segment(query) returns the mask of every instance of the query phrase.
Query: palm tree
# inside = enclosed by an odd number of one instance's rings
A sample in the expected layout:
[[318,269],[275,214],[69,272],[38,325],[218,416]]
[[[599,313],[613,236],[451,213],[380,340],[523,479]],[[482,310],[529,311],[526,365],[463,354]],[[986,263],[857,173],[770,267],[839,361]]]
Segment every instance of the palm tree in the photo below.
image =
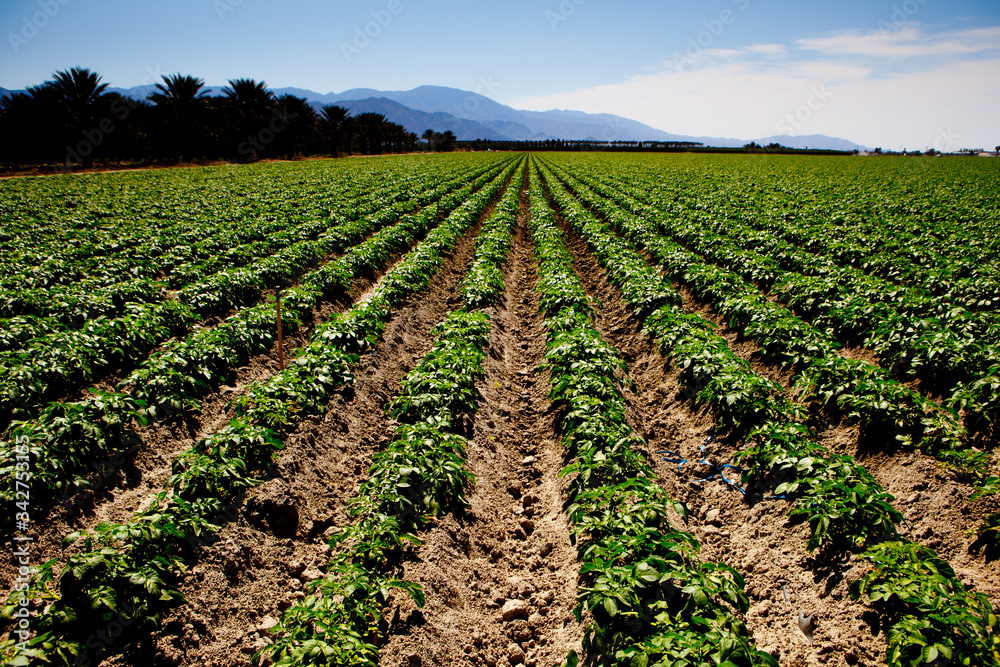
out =
[[227,97],[236,109],[245,114],[261,113],[265,115],[274,99],[274,95],[266,86],[266,82],[257,82],[251,79],[236,79],[227,81],[229,85],[222,89],[223,94]]
[[204,90],[205,84],[203,79],[179,74],[171,75],[162,75],[163,83],[156,83],[155,88],[159,91],[149,95],[148,99],[158,106],[188,108],[208,95],[208,91]]
[[317,152],[318,146],[321,142],[320,117],[306,99],[286,93],[276,100],[277,114],[277,122],[269,125],[275,131],[274,152],[291,158]]
[[[98,117],[97,108],[105,100],[108,84],[100,82],[102,77],[88,69],[75,67],[69,70],[56,72],[51,80],[31,89],[30,94],[46,108],[43,113],[51,117],[50,132],[55,131],[59,136],[59,143],[76,144],[87,130],[94,130]],[[92,163],[93,156],[89,154],[82,159],[86,167]]]
[[182,160],[186,156],[190,157],[194,152],[194,146],[204,134],[204,114],[208,92],[202,79],[191,76],[185,76],[178,73],[173,75],[162,75],[163,83],[156,83],[157,91],[149,95],[148,99],[154,103],[163,115],[168,132],[166,137],[170,152],[176,152],[177,157]]
[[73,121],[82,127],[93,120],[93,110],[95,106],[105,94],[108,84],[101,82],[101,76],[87,69],[76,67],[69,70],[56,72],[52,80],[47,82],[42,86],[50,86],[64,102],[67,106]]
[[382,144],[386,128],[387,121],[384,115],[372,112],[368,112],[357,115],[356,120],[363,146],[362,151],[366,154],[381,154],[382,150]]
[[359,126],[357,117],[351,116],[344,120],[342,127],[342,141],[345,153],[349,155],[361,150],[361,146],[357,140],[359,136]]
[[427,129],[420,137],[428,142],[428,150],[433,151],[436,138],[436,133],[431,129]]
[[230,120],[233,128],[233,148],[237,149],[249,140],[248,147],[250,159],[258,159],[257,150],[259,144],[254,141],[267,128],[268,118],[273,108],[274,96],[267,88],[265,82],[257,82],[251,79],[228,80],[228,86],[223,88],[223,93],[227,99],[232,116]]
[[454,144],[457,138],[451,130],[447,130],[439,137],[440,146],[442,151],[450,151],[454,148]]
[[330,105],[322,107],[322,116],[327,125],[330,149],[333,155],[337,157],[341,145],[345,128],[345,123],[350,113],[348,109],[335,105]]
[[389,151],[394,153],[398,153],[402,152],[404,144],[406,140],[407,132],[404,126],[391,122],[387,122],[384,127],[383,134],[385,141],[388,145]]
[[51,125],[51,112],[56,106],[40,104],[40,96],[46,94],[41,87],[30,87],[27,92],[19,92],[0,99],[0,125],[3,131],[4,140],[0,142],[0,154],[4,161],[11,161],[17,164],[30,163],[34,157],[41,155],[46,157],[54,156],[55,140]]

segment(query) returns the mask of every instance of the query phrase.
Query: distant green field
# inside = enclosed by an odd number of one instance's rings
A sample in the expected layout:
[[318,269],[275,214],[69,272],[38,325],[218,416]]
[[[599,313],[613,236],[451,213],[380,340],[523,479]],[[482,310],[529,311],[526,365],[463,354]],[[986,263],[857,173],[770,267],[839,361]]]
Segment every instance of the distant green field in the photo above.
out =
[[[733,292],[713,288],[713,281],[730,279],[710,276],[692,287],[718,299],[736,299],[742,289],[756,298],[766,294],[838,345],[864,346],[876,354],[882,366],[899,381],[920,380],[922,389],[958,411],[965,410],[967,427],[983,438],[995,429],[1000,412],[993,382],[1000,363],[1000,211],[1000,160],[972,158],[887,158],[791,156],[619,155],[565,154],[552,162],[628,211],[642,214],[644,221],[689,256],[674,266],[674,277],[685,282],[704,266],[718,267],[746,284]],[[769,338],[797,337],[797,331],[770,328]],[[826,387],[839,396],[846,386]],[[899,433],[900,437],[911,442],[915,433]],[[735,308],[733,318],[751,317]],[[907,419],[919,424],[920,410]],[[643,244],[642,233],[632,239]]]
[[853,266],[866,263],[859,256],[866,255],[873,271],[880,271],[891,255],[910,278],[956,277],[969,278],[981,275],[995,280],[1000,274],[996,258],[1000,245],[1000,160],[991,158],[770,156],[766,155],[614,154],[579,153],[560,156],[558,163],[628,179],[642,179],[641,184],[669,191],[679,207],[764,227]]

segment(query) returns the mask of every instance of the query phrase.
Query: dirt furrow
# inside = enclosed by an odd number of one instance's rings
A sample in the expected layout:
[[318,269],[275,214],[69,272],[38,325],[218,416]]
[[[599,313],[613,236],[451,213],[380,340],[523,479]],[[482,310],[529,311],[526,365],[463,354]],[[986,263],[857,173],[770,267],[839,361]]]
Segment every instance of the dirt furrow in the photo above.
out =
[[555,432],[547,394],[547,380],[534,372],[544,355],[544,339],[534,286],[536,277],[522,209],[511,258],[506,269],[504,304],[488,311],[493,322],[479,408],[474,421],[467,466],[477,477],[468,512],[449,516],[425,535],[426,544],[417,550],[417,558],[403,565],[407,579],[421,582],[427,599],[424,609],[418,612],[410,602],[382,655],[382,665],[550,665],[563,662],[570,649],[579,646],[582,630],[573,617],[578,565],[562,506],[566,484],[557,476],[564,463],[564,450]]
[[[950,564],[963,584],[987,595],[995,608],[1000,605],[1000,551],[979,542],[971,532],[991,513],[1000,512],[1000,498],[995,495],[969,501],[974,489],[956,480],[955,475],[933,459],[918,452],[893,452],[891,446],[883,453],[874,448],[857,457],[886,490],[897,498],[892,504],[905,516],[899,527],[900,533],[912,541],[929,547]],[[824,433],[818,442],[828,446],[824,439],[829,435]]]

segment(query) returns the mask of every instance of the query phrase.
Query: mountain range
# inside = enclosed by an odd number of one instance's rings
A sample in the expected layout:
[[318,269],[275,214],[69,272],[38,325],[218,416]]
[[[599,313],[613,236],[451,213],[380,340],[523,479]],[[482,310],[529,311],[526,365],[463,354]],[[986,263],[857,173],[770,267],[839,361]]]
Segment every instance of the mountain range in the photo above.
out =
[[[353,115],[368,112],[377,113],[419,135],[429,128],[437,132],[452,131],[459,140],[551,140],[698,142],[707,146],[724,147],[739,147],[753,141],[761,145],[778,143],[786,147],[840,150],[865,150],[862,146],[848,140],[824,135],[781,135],[750,139],[741,139],[673,134],[618,115],[567,110],[523,111],[501,104],[482,94],[448,87],[424,85],[407,91],[385,91],[363,88],[350,89],[340,93],[322,93],[300,88],[279,88],[271,90],[277,97],[288,93],[306,99],[318,112],[323,106],[334,104],[347,108]],[[152,84],[128,88],[108,88],[113,92],[136,99],[144,99],[156,89]],[[222,87],[208,87],[209,95],[222,95]],[[0,98],[15,92],[0,87]]]

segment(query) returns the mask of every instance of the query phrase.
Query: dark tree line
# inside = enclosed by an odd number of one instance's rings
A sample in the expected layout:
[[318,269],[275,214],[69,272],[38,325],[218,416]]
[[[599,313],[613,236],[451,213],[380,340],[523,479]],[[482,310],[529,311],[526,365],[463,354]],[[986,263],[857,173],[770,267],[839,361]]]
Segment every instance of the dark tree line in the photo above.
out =
[[0,100],[0,161],[11,164],[90,165],[96,162],[163,162],[218,159],[249,161],[266,158],[290,158],[310,155],[375,154],[416,151],[417,135],[373,112],[351,116],[348,110],[338,106],[326,106],[318,113],[305,99],[290,95],[275,96],[264,83],[248,79],[230,79],[221,96],[209,96],[203,79],[179,74],[165,75],[147,100],[139,101],[111,92],[98,74],[81,67],[55,73],[51,80]]
[[436,132],[431,129],[427,129],[420,137],[427,142],[429,150],[434,151],[448,152],[454,150],[457,139],[453,132],[449,130],[442,133]]

